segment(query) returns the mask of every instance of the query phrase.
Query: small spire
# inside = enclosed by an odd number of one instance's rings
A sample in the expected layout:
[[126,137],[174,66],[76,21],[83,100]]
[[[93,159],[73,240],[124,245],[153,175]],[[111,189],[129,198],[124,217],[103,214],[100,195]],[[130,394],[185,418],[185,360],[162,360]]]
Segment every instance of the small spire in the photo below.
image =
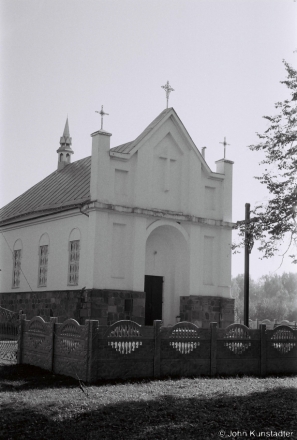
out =
[[63,137],[70,137],[69,130],[68,116],[67,115],[67,119],[66,121],[64,130],[63,135]]
[[63,135],[60,139],[60,145],[61,145],[60,149],[63,148],[67,148],[67,147],[71,149],[70,146],[72,143],[72,139],[70,136],[69,130],[69,126],[68,117],[67,117],[64,130]]
[[68,115],[67,117],[64,130],[63,135],[60,139],[60,146],[58,150],[57,149],[58,157],[58,170],[63,169],[67,164],[71,163],[71,154],[73,154],[74,153],[71,147],[72,142],[72,138],[70,136],[69,128]]

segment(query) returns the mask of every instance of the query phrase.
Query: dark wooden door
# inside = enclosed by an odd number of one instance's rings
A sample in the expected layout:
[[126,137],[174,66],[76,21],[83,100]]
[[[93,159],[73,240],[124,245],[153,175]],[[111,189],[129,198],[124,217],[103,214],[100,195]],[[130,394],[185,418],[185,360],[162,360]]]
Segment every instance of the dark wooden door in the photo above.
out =
[[163,277],[159,276],[155,276],[145,275],[145,290],[146,294],[145,317],[145,325],[153,325],[153,320],[162,320],[162,299],[163,281]]

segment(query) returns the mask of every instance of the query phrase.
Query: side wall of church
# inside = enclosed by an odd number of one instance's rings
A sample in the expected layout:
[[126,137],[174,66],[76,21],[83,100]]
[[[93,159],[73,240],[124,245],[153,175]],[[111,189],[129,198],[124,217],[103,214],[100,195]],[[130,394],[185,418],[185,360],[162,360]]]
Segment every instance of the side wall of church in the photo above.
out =
[[[43,218],[27,222],[21,226],[11,226],[2,229],[3,234],[0,235],[1,245],[1,250],[0,254],[1,262],[1,292],[12,292],[16,293],[21,292],[57,290],[67,290],[80,289],[86,285],[87,248],[88,242],[88,231],[87,224],[88,218],[81,214],[72,214],[61,214],[53,219]],[[80,243],[79,256],[79,266],[78,285],[68,285],[69,258],[69,240],[79,238]],[[45,236],[48,244],[48,254],[47,279],[46,286],[42,287],[38,287],[39,271],[39,248]],[[18,240],[22,247],[21,258],[21,263],[20,282],[18,287],[13,287],[13,252],[15,244]]]

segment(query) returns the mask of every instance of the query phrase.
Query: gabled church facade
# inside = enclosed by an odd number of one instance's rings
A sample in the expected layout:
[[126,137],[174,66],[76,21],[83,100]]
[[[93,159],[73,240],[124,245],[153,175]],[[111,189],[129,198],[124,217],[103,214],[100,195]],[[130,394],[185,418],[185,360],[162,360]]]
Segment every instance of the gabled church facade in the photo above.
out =
[[151,325],[155,319],[162,319],[165,325],[173,325],[179,320],[187,320],[207,328],[211,321],[217,321],[222,328],[228,325],[234,320],[234,304],[230,296],[231,274],[232,189],[232,162],[225,159],[217,160],[215,173],[210,169],[173,108],[164,110],[134,141],[116,147],[110,148],[111,134],[102,129],[92,134],[92,156],[71,163],[72,143],[67,120],[58,151],[58,169],[22,195],[0,210],[1,244],[1,284],[0,305],[11,310],[22,310],[29,317],[40,315],[44,317],[57,316],[61,320],[72,317],[83,323],[85,319],[99,319],[100,324],[109,324],[121,319],[132,319],[141,324]]

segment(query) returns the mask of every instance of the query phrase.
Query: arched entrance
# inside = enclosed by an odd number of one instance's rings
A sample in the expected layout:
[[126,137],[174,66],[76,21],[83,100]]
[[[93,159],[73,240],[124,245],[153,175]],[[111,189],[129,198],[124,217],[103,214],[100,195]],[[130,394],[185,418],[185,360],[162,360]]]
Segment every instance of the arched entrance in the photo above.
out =
[[180,296],[189,294],[189,265],[188,236],[185,230],[177,223],[160,220],[156,222],[147,229],[148,235],[146,243],[145,274],[146,310],[146,325],[151,325],[154,319],[162,319],[165,325],[176,323],[176,316],[179,315],[180,301]]

